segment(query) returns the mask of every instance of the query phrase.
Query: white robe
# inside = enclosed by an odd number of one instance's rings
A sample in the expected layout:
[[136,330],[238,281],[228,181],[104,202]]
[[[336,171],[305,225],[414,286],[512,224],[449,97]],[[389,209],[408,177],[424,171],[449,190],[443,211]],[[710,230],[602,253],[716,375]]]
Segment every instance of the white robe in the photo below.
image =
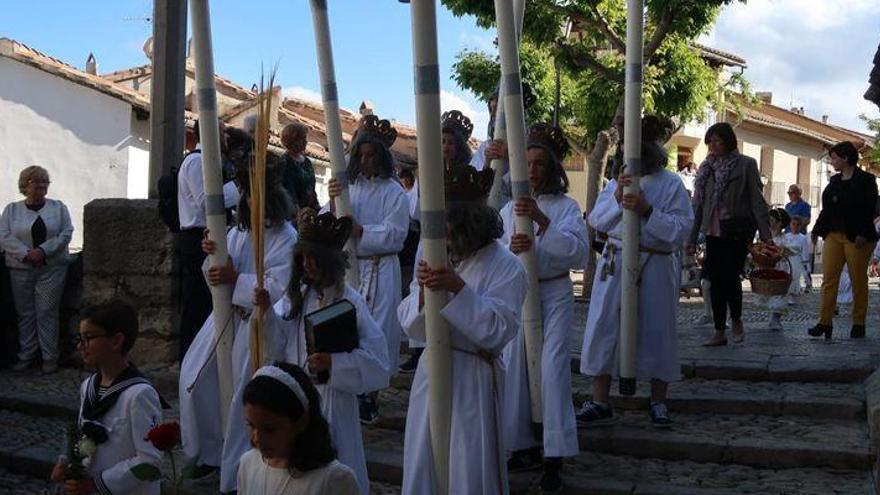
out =
[[[179,382],[180,419],[183,449],[187,457],[196,458],[199,464],[221,467],[221,491],[235,491],[235,479],[238,459],[248,448],[233,452],[225,450],[224,438],[229,438],[233,415],[229,415],[229,424],[222,426],[219,411],[219,388],[214,349],[214,321],[212,313],[206,320],[182,361]],[[233,309],[232,328],[234,335],[232,369],[234,390],[250,376],[244,365],[249,356],[249,324],[245,316],[252,310],[256,278],[251,232],[232,228],[227,234],[228,251],[238,276],[232,298]],[[264,285],[273,303],[281,298],[289,283],[293,258],[293,251],[297,235],[290,223],[286,222],[280,226],[265,229]]]
[[[456,270],[467,285],[456,295],[452,296],[440,313],[448,323],[453,350],[452,355],[452,399],[449,492],[459,494],[495,494],[508,492],[503,436],[501,432],[501,394],[503,390],[504,366],[499,358],[490,363],[475,353],[482,350],[497,357],[518,332],[527,283],[523,266],[509,250],[498,242],[493,242],[462,262]],[[435,485],[428,416],[428,381],[425,358],[419,362],[412,386],[406,424],[402,494],[407,495],[430,495],[435,493]],[[402,302],[397,312],[407,334],[416,340],[425,341],[425,315],[418,307],[419,291],[418,285]]]
[[[579,454],[577,430],[574,407],[572,403],[570,337],[574,320],[573,288],[569,274],[570,269],[582,269],[588,250],[588,233],[579,206],[571,197],[560,195],[542,195],[536,198],[539,208],[550,220],[549,229],[535,240],[539,279],[545,280],[540,284],[544,341],[542,359],[543,448],[545,457],[569,457]],[[532,432],[532,421],[524,335],[521,330],[505,349],[504,360],[507,367],[504,401],[504,428],[507,446],[512,452],[541,445]],[[502,242],[509,246],[510,238],[515,231],[513,207],[512,201],[500,211],[505,230]]]
[[[97,493],[106,493],[136,495],[160,495],[160,484],[156,482],[146,482],[138,479],[131,473],[131,468],[140,464],[151,464],[157,467],[161,466],[163,453],[157,449],[145,438],[150,429],[162,422],[161,404],[158,393],[152,386],[145,384],[134,384],[122,391],[115,404],[98,421],[108,429],[108,440],[100,444],[87,470],[98,488]],[[82,423],[82,407],[88,390],[89,378],[81,384],[79,422]]]
[[[618,181],[612,180],[600,195],[589,217],[589,223],[595,230],[609,233],[609,239],[604,252],[598,263],[590,301],[582,350],[580,370],[583,375],[618,375],[618,340],[620,325],[622,266],[622,209],[614,197]],[[676,256],[641,252],[641,284],[639,294],[639,323],[637,333],[637,379],[657,379],[668,382],[680,379],[680,368],[676,321],[679,295],[680,269]],[[694,219],[693,211],[686,191],[679,177],[670,171],[663,170],[641,179],[641,186],[647,201],[655,209],[648,220],[641,219],[640,243],[642,247],[669,253],[678,251],[689,233]],[[603,280],[603,273],[610,264],[614,266],[614,272]],[[612,264],[610,258],[614,248],[618,249]]]
[[[490,162],[486,162],[485,157],[486,150],[493,140],[487,139],[480,144],[476,152],[473,153],[470,163],[478,172],[492,165]],[[502,208],[508,204],[512,200],[510,172],[509,169],[502,178],[501,205]]]
[[357,257],[362,258],[381,256],[377,259],[359,259],[360,285],[357,290],[363,295],[374,318],[385,335],[388,351],[389,369],[396,372],[400,353],[401,326],[395,314],[401,298],[401,272],[398,254],[403,248],[409,230],[409,200],[401,185],[394,180],[377,178],[368,181],[361,176],[349,185],[354,220],[363,227],[363,233],[357,243]]
[[[339,461],[354,470],[362,495],[369,495],[369,481],[363,444],[357,395],[388,387],[390,375],[388,365],[387,348],[384,335],[371,315],[361,295],[347,284],[341,298],[333,298],[328,304],[340,299],[348,299],[356,308],[359,338],[358,348],[348,353],[335,353],[331,355],[330,380],[325,384],[315,384],[322,400],[321,405],[323,415],[330,425],[331,436],[337,451]],[[279,360],[295,364],[307,370],[307,356],[306,335],[303,316],[322,307],[321,302],[314,291],[309,291],[304,302],[304,310],[298,318],[291,320],[284,319],[291,311],[291,302],[286,295],[274,305],[274,310],[266,313],[264,317],[264,339],[269,361]],[[240,430],[244,430],[246,426],[241,402],[245,381],[234,397],[232,410],[240,424]],[[246,436],[239,436],[235,442],[246,449],[250,447]]]
[[289,470],[284,468],[274,468],[268,465],[258,450],[252,449],[245,453],[241,460],[238,476],[238,495],[263,495],[267,494],[278,495],[357,495],[359,491],[354,474],[350,469],[338,461],[334,461],[323,467],[303,473],[295,477],[290,475]]
[[798,295],[802,292],[800,284],[803,274],[802,257],[803,243],[800,237],[804,237],[803,234],[783,233],[773,237],[774,244],[788,249],[791,254],[787,257],[789,261],[783,260],[778,262],[775,268],[783,271],[790,272],[792,279],[790,284],[788,294],[780,296],[762,296],[761,300],[766,306],[769,311],[776,313],[785,313],[788,305],[788,296]]

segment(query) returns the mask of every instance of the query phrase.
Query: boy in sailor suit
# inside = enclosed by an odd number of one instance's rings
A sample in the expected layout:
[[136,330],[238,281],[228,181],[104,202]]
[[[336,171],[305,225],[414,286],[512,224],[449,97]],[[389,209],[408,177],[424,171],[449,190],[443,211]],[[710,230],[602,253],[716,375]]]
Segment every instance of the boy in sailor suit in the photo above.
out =
[[79,421],[80,429],[97,447],[83,464],[87,468],[83,479],[70,479],[66,460],[59,460],[52,472],[52,480],[63,484],[68,495],[90,494],[111,495],[159,495],[160,481],[142,481],[131,471],[134,467],[145,463],[159,468],[163,454],[145,438],[149,430],[162,421],[161,408],[167,407],[152,384],[128,361],[127,355],[134,345],[138,330],[137,312],[130,306],[120,301],[112,301],[86,310],[80,323],[79,333],[75,338],[85,366],[96,369],[81,385]]

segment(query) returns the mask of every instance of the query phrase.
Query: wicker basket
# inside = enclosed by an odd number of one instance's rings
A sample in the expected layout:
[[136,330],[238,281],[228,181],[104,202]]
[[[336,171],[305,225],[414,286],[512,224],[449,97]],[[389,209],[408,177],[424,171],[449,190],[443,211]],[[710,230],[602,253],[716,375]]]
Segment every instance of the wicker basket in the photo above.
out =
[[749,250],[754,264],[762,268],[774,268],[783,258],[783,253],[773,254],[769,253],[763,245],[759,243],[757,243],[750,246]]
[[788,293],[792,280],[791,271],[792,269],[790,260],[785,259],[789,266],[789,271],[780,270],[773,268],[763,268],[751,271],[749,275],[752,291],[757,294],[767,296],[782,296]]

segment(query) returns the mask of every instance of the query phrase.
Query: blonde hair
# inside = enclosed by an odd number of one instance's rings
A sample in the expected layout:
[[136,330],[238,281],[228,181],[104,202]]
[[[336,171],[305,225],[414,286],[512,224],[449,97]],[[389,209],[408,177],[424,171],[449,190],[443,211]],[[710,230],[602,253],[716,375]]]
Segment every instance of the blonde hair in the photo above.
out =
[[18,186],[21,194],[25,195],[27,186],[30,182],[39,180],[40,179],[44,179],[47,183],[49,180],[49,175],[46,169],[37,165],[33,165],[27,167],[22,170],[19,176]]

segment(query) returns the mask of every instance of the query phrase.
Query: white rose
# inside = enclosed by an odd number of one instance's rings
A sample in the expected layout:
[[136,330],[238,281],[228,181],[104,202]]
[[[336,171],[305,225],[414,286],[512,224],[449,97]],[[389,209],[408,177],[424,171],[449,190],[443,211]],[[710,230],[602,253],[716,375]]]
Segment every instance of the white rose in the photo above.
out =
[[97,451],[97,446],[94,441],[84,436],[80,441],[78,445],[79,452],[85,457],[89,458],[94,456]]

